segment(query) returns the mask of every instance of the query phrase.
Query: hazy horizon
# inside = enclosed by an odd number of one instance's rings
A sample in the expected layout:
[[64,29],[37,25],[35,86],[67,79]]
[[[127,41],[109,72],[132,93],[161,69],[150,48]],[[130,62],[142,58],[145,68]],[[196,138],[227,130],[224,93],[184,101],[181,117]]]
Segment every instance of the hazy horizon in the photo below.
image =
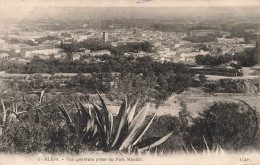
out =
[[[65,7],[72,8],[74,7],[81,8],[93,11],[95,13],[92,9],[102,8],[102,12],[100,9],[100,13],[103,15],[112,13],[111,8],[120,10],[126,8],[130,9],[134,9],[134,11],[130,11],[128,10],[126,14],[120,11],[119,14],[127,15],[128,14],[132,15],[135,17],[137,9],[146,10],[151,10],[148,12],[153,12],[151,9],[156,8],[175,8],[181,9],[185,8],[189,10],[183,11],[188,13],[193,12],[204,12],[199,10],[198,10],[197,6],[204,9],[208,9],[206,11],[212,13],[211,9],[218,13],[221,12],[228,12],[226,11],[216,11],[213,9],[219,9],[219,7],[230,7],[243,13],[251,12],[253,14],[258,12],[260,6],[260,0],[239,0],[241,1],[233,0],[148,0],[150,1],[144,0],[84,0],[86,1],[80,0],[0,0],[0,20],[11,19],[15,19],[24,20],[34,16],[39,11],[36,11],[44,7],[48,9],[43,13],[38,15],[48,15],[50,13],[55,16],[55,14],[61,14],[65,13],[66,16],[66,11],[62,11],[56,12],[55,9],[59,9],[59,7]],[[248,7],[248,6],[252,8],[252,10],[240,10],[239,7]],[[109,7],[110,11],[104,11]],[[196,10],[188,11],[191,9],[195,9]],[[138,12],[139,14],[143,12]],[[165,12],[164,10],[160,12]],[[84,14],[84,12],[80,11],[81,12]],[[257,8],[257,10],[253,8]]]
[[209,7],[201,6],[175,7],[118,7],[72,7],[68,6],[64,7],[57,6],[53,7],[42,7],[35,7],[30,10],[27,9],[20,13],[18,12],[14,12],[10,14],[7,14],[3,12],[0,12],[1,17],[0,20],[6,20],[13,19],[21,21],[28,20],[42,19],[46,18],[59,19],[111,19],[115,18],[122,19],[120,18],[131,19],[173,19],[177,17],[187,18],[191,17],[196,19],[197,18],[210,18],[217,17],[225,19],[230,17],[231,18],[242,19],[253,18],[260,21],[260,6],[222,6]]

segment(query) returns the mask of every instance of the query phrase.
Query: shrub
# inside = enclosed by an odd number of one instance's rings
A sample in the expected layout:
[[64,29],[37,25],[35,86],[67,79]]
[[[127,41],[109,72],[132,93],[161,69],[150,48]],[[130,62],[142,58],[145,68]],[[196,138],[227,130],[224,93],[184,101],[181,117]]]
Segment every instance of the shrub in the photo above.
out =
[[200,114],[197,118],[195,118],[192,125],[189,130],[189,135],[185,139],[186,143],[189,146],[193,145],[197,149],[202,151],[204,143],[202,137],[204,136],[210,147],[210,148],[214,148],[217,144],[226,149],[235,150],[239,150],[249,146],[253,147],[252,145],[256,139],[255,139],[258,128],[258,121],[256,111],[244,102],[240,101],[239,103],[217,103],[209,109]]

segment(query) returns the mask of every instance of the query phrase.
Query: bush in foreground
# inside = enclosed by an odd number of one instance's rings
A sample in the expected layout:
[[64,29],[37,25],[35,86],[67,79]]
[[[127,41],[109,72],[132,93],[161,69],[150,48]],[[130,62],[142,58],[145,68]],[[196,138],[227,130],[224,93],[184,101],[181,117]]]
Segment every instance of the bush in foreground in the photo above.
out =
[[229,150],[241,150],[249,147],[253,148],[255,143],[258,129],[258,121],[256,113],[254,109],[244,102],[240,101],[239,103],[217,103],[209,109],[200,114],[199,113],[199,117],[195,118],[192,125],[188,131],[188,136],[186,136],[186,144],[189,146],[193,146],[198,150],[203,150],[204,146],[202,145],[205,143],[203,137],[204,136],[209,145],[211,149],[219,145],[224,149]]

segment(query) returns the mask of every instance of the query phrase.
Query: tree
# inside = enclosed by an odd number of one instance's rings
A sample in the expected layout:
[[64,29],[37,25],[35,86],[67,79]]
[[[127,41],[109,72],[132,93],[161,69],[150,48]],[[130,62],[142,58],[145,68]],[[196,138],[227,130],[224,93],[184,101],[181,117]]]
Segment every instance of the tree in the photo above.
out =
[[214,148],[216,144],[220,145],[223,149],[232,149],[239,150],[243,148],[253,144],[256,139],[255,139],[258,128],[258,122],[257,118],[256,111],[246,103],[242,101],[237,102],[231,102],[233,103],[222,102],[214,104],[211,108],[206,110],[202,113],[200,113],[198,117],[193,120],[193,124],[189,130],[189,138],[187,138],[189,144],[191,144],[197,149],[202,149],[204,145],[203,136],[204,136],[210,148]]
[[37,56],[34,56],[31,62],[27,67],[27,73],[49,73],[49,66],[45,63],[47,62],[41,59]]

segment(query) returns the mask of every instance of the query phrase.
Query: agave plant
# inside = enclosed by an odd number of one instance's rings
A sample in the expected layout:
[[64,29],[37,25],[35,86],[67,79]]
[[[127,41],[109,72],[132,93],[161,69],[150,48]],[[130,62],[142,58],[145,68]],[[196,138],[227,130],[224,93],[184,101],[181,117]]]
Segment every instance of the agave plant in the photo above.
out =
[[138,152],[142,152],[148,150],[161,144],[167,140],[171,136],[173,132],[170,133],[162,137],[155,137],[151,138],[141,141],[141,139],[152,123],[155,117],[155,113],[152,117],[147,124],[144,124],[145,119],[148,114],[149,107],[149,103],[143,108],[135,115],[136,108],[138,103],[138,100],[133,106],[127,105],[127,101],[125,98],[120,108],[118,115],[114,118],[108,110],[106,105],[99,92],[97,92],[101,103],[101,107],[97,105],[91,101],[94,108],[95,116],[94,116],[98,126],[99,132],[100,130],[101,143],[106,151],[113,150],[120,150],[118,151],[126,150],[130,151],[138,150]]
[[104,151],[116,150],[120,151],[124,150],[130,152],[137,152],[139,153],[157,146],[161,144],[167,140],[171,136],[173,132],[170,133],[162,137],[155,137],[142,140],[143,136],[150,126],[155,118],[155,113],[151,118],[148,123],[144,124],[146,118],[148,114],[149,104],[148,104],[143,108],[135,115],[137,105],[138,101],[131,107],[130,105],[127,105],[127,101],[125,98],[120,108],[117,116],[113,116],[108,110],[106,105],[99,92],[97,92],[102,106],[97,105],[92,101],[90,101],[93,107],[93,111],[89,105],[87,109],[79,100],[78,103],[74,100],[77,110],[76,112],[77,116],[77,121],[73,120],[69,112],[63,105],[59,105],[54,101],[60,111],[63,121],[60,126],[63,127],[65,123],[73,131],[77,130],[80,134],[80,139],[86,136],[89,140],[93,140],[94,137],[98,137],[94,140],[102,147]]
[[20,119],[20,115],[28,112],[26,111],[22,111],[18,112],[18,108],[16,103],[13,103],[13,105],[12,109],[10,108],[8,109],[11,113],[8,118],[9,118],[9,123],[12,121],[19,121]]
[[3,114],[2,121],[0,127],[0,135],[2,135],[4,126],[6,122],[6,113],[7,115],[6,110],[3,100],[1,99],[2,108],[3,110]]
[[[206,149],[205,151],[205,148],[202,152],[204,156],[205,154],[205,156],[208,155],[216,154],[217,155],[225,155],[225,153],[223,149],[218,144],[214,145],[217,147],[210,149],[212,150],[210,150],[206,140],[203,134],[203,139]],[[194,148],[192,144],[191,143],[192,150],[193,148],[194,153],[198,154],[197,150]]]
[[[19,99],[14,97],[10,97],[14,99],[14,100],[18,100],[18,101],[27,105],[28,105],[34,109],[35,109],[35,115],[33,117],[35,118],[34,122],[37,124],[41,123],[40,122],[40,111],[43,115],[48,116],[48,114],[47,114],[43,111],[41,107],[42,107],[42,102],[44,94],[46,89],[43,89],[42,91],[35,93],[38,95],[38,99],[34,103],[28,102],[25,98],[25,96],[23,96],[23,99]],[[11,109],[12,114],[16,116],[17,116],[14,107],[12,111]],[[20,112],[23,113],[25,112]]]
[[[2,134],[3,130],[3,129],[5,126],[8,119],[8,123],[10,123],[12,121],[19,121],[19,115],[27,112],[28,111],[24,111],[18,112],[18,109],[17,104],[13,103],[13,104],[12,108],[6,108],[6,107],[3,100],[1,98],[1,103],[3,111],[3,115],[0,127],[0,135]],[[7,111],[10,111],[11,113],[7,118]]]
[[80,135],[79,140],[82,140],[83,137],[87,137],[88,140],[90,140],[94,138],[97,135],[98,131],[97,124],[95,124],[95,120],[93,116],[92,117],[92,112],[90,108],[90,106],[88,109],[84,107],[82,103],[79,101],[78,105],[77,102],[74,100],[77,110],[76,115],[77,113],[77,119],[76,121],[72,120],[72,118],[68,111],[64,106],[65,105],[58,105],[53,99],[53,101],[57,106],[61,113],[60,117],[63,118],[64,121],[60,123],[60,126],[63,128],[65,124],[67,124],[72,132],[73,132],[77,131]]

